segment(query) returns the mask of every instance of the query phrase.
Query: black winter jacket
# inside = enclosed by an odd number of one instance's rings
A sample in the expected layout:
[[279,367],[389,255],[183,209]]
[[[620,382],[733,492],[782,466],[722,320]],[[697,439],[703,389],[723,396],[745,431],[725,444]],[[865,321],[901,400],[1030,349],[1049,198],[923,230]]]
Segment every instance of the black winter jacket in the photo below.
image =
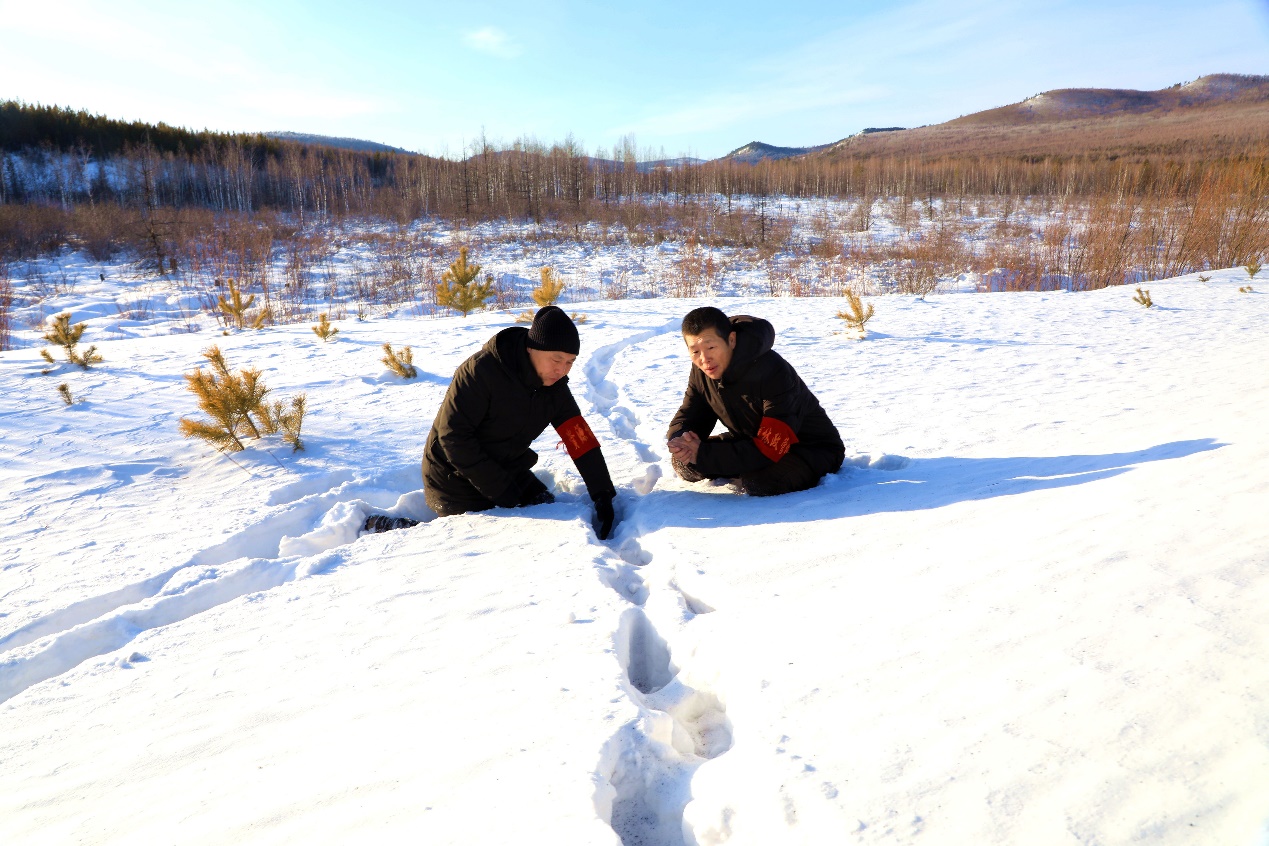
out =
[[585,482],[592,500],[611,499],[615,492],[600,446],[582,416],[565,377],[549,387],[544,385],[531,364],[526,345],[528,330],[522,326],[501,330],[476,353],[463,362],[456,371],[427,438],[423,461],[423,479],[432,496],[467,510],[499,504],[510,504],[519,478],[537,462],[537,455],[529,446],[550,424],[557,430]]
[[[769,321],[739,314],[729,318],[738,338],[730,362],[720,381],[711,379],[693,365],[682,404],[672,421],[666,436],[673,437],[684,430],[693,431],[702,438],[694,468],[707,477],[738,477],[764,470],[793,451],[821,474],[836,472],[842,464],[845,449],[839,434],[818,401],[788,362],[772,349],[776,332]],[[706,441],[719,419],[729,433]]]

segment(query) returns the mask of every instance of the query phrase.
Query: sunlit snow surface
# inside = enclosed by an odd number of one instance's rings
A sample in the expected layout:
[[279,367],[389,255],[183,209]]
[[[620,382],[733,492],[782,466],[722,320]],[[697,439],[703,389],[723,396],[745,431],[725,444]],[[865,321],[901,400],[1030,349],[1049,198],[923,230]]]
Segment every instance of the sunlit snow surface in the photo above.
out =
[[[596,541],[582,482],[550,431],[538,442],[539,472],[558,494],[554,505],[432,520],[418,490],[420,449],[451,372],[514,314],[340,322],[338,340],[323,344],[304,324],[236,334],[160,334],[98,343],[105,361],[87,373],[63,364],[48,375],[34,345],[0,355],[0,509],[0,843],[855,844],[1264,844],[1269,800],[1269,296],[1239,293],[1244,270],[1149,284],[1156,308],[1144,310],[1125,287],[1094,292],[878,298],[867,341],[838,334],[840,300],[724,298],[718,305],[772,320],[779,349],[816,393],[847,441],[848,466],[812,491],[764,500],[674,478],[662,440],[689,371],[676,321],[699,301],[665,299],[588,303],[572,385],[613,469],[623,519],[612,541]],[[198,414],[182,377],[217,342],[233,367],[259,367],[278,398],[308,392],[304,453],[271,438],[229,457],[178,436],[177,419]],[[379,364],[382,343],[412,346],[420,378],[406,383]],[[414,529],[357,537],[369,510],[427,520]],[[55,390],[64,381],[77,401],[67,408]]]

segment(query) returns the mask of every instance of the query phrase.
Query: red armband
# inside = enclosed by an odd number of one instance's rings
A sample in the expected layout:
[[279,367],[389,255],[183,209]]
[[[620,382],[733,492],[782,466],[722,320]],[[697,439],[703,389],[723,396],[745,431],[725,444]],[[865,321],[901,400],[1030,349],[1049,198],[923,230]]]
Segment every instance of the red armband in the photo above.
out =
[[579,415],[568,420],[556,427],[556,431],[560,436],[571,458],[575,460],[595,448],[599,448],[599,443],[586,421]]
[[754,440],[755,444],[762,454],[772,461],[777,462],[787,454],[792,445],[798,442],[798,437],[788,425],[782,421],[769,417],[764,417]]

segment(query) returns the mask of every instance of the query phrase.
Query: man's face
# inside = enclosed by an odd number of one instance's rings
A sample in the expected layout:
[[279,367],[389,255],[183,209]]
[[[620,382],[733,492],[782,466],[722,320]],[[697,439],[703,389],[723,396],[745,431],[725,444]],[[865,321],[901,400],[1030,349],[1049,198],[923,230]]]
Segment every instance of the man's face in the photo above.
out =
[[710,378],[716,380],[721,377],[729,365],[736,343],[736,333],[731,331],[725,340],[712,328],[708,328],[698,335],[684,335],[684,339],[691,357],[692,364],[700,369]]
[[545,386],[551,386],[568,374],[577,356],[559,351],[545,351],[529,348],[527,351],[535,371]]

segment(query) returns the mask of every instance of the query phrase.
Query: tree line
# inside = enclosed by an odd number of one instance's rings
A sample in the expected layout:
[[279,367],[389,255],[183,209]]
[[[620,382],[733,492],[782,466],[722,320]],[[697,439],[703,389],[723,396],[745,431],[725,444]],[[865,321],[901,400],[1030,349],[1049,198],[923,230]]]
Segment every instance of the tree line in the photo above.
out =
[[1251,177],[1266,171],[1266,151],[1248,148],[1220,158],[1164,157],[1131,159],[1090,153],[1034,155],[911,154],[905,153],[816,155],[750,164],[726,160],[653,167],[639,161],[631,140],[590,155],[572,138],[552,144],[521,140],[500,149],[481,138],[455,159],[394,152],[357,152],[254,135],[193,132],[160,124],[126,123],[67,109],[8,102],[0,106],[0,203],[116,203],[135,206],[196,207],[220,211],[279,210],[303,217],[381,214],[404,220],[426,215],[471,218],[583,219],[592,216],[593,208],[650,195],[684,201],[709,195],[731,200],[739,196],[846,197],[1096,196],[1110,192],[1195,194],[1214,171],[1230,171]]

